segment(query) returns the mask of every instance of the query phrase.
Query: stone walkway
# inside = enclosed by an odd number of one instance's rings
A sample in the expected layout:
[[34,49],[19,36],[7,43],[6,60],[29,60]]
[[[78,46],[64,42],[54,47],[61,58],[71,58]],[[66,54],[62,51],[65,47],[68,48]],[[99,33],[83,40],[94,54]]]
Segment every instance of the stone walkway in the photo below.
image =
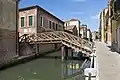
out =
[[98,70],[99,74],[98,77],[99,75],[99,80],[120,80],[120,54],[119,54],[116,52],[112,52],[108,46],[110,46],[106,44],[101,42],[96,42],[96,49],[97,51],[96,52],[98,64]]

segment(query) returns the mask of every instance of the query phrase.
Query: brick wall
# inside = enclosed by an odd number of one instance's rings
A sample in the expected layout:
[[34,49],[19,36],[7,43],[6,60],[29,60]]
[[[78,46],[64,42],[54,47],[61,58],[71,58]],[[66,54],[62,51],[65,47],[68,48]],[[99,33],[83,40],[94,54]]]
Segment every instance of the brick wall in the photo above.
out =
[[[21,35],[25,33],[29,34],[34,33],[36,33],[37,27],[37,9],[30,9],[32,10],[27,10],[19,12],[19,25],[18,30],[20,34]],[[33,25],[31,26],[29,26],[29,16],[33,15],[31,16],[33,16]],[[24,17],[24,21],[25,19],[24,24],[26,26],[22,27],[21,26],[21,17]]]
[[[36,6],[36,8],[22,11],[19,12],[19,26],[18,31],[20,32],[20,36],[21,35],[25,33],[29,34],[34,33],[39,33],[47,31],[54,31],[52,27],[50,30],[49,26],[48,21],[55,22],[53,23],[57,24],[61,26],[58,26],[58,30],[63,30],[64,26],[63,28],[64,23],[60,21],[51,15],[49,14],[45,11],[39,8],[39,10]],[[38,47],[38,48],[40,52],[41,53],[42,53],[54,50],[55,48],[55,44],[40,44]],[[32,51],[30,50],[32,50],[30,45],[25,45],[21,47],[20,51],[20,55],[24,56],[27,55],[31,54]],[[31,28],[28,24],[28,16],[30,15],[34,16],[34,23],[32,27]],[[24,24],[25,22],[25,27],[21,28],[21,23],[20,25],[21,21],[20,21],[22,16],[23,18],[24,16],[25,21]],[[43,17],[43,26],[40,26],[40,17]],[[60,46],[60,44],[57,44],[57,48],[61,47]],[[25,30],[26,32],[23,31]]]
[[[49,30],[55,30],[56,28],[55,29],[53,29],[53,24],[52,24],[54,22],[55,24],[58,24],[57,28],[58,30],[62,30],[62,31],[65,30],[63,29],[64,27],[63,26],[64,26],[64,23],[63,23],[46,12],[41,9],[38,9],[38,17],[37,18],[38,18],[38,29],[37,30],[38,30],[38,32],[40,32],[40,27],[43,27]],[[40,17],[42,17],[43,18],[43,26],[40,26]],[[51,25],[51,29],[49,28],[49,23],[48,22],[51,21],[52,23],[51,23],[52,25]],[[56,26],[56,25],[55,25]]]
[[10,61],[12,59],[16,56],[17,56],[16,49],[16,2],[13,2],[13,0],[0,0],[0,64],[3,63],[7,62],[5,61]]
[[[52,25],[51,25],[52,28],[51,29],[49,28],[49,23],[48,22],[51,21],[51,22],[54,22],[55,24],[58,24],[58,28],[57,28],[58,30],[62,30],[62,31],[65,30],[63,29],[64,28],[63,26],[64,26],[64,23],[61,22],[52,16],[41,9],[38,9],[38,17],[37,18],[38,18],[38,26],[37,26],[37,30],[39,34],[39,32],[44,32],[44,30],[43,29],[41,30],[41,27],[44,27],[44,29],[46,29],[46,30],[51,30],[51,31],[54,31],[54,29],[53,29],[53,24],[51,23]],[[55,46],[56,46],[55,44],[40,44],[39,47],[40,48],[40,53],[47,52],[55,49]],[[40,26],[40,17],[42,17],[43,18],[43,26]],[[57,48],[60,48],[60,44],[57,44]],[[55,25],[56,26],[56,25]],[[59,25],[60,25],[60,26]],[[55,28],[56,29],[56,28]]]

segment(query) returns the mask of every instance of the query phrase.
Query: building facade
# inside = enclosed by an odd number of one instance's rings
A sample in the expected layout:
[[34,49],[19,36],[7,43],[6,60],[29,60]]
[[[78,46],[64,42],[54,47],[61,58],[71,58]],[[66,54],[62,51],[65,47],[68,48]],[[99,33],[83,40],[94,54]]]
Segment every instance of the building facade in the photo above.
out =
[[77,19],[70,19],[72,20],[65,21],[65,22],[64,26],[67,27],[72,26],[76,26],[77,30],[76,33],[77,31],[77,36],[81,37],[80,36],[80,21]]
[[76,36],[78,36],[78,31],[76,26],[65,26],[65,32],[67,32]]
[[95,41],[100,39],[100,36],[98,31],[94,31],[93,33],[92,31],[92,40]]
[[[50,13],[44,9],[37,5],[36,6],[32,6],[19,9],[19,29],[18,27],[19,34],[20,36],[24,34],[35,34],[47,31],[63,31],[64,29],[64,22]],[[53,50],[60,46],[60,44],[40,44],[38,45],[37,46],[37,54],[38,52],[43,53],[48,52]],[[25,52],[21,52],[21,55],[28,55],[33,53],[30,53],[26,54],[25,51],[21,49],[21,51],[23,51]],[[30,52],[32,52],[31,50]]]
[[92,41],[92,33],[90,29],[87,29],[87,40]]
[[105,16],[105,41],[107,44],[111,44],[111,40],[112,36],[111,34],[112,32],[111,21],[110,14],[111,16],[110,9],[109,3],[107,9],[106,7]]
[[107,29],[108,35],[108,39],[107,43],[110,44],[112,44],[112,20],[110,16],[111,16],[111,7],[108,3],[108,15],[107,19],[108,25],[107,23],[108,28]]
[[99,30],[100,36],[100,41],[104,42],[108,44],[111,44],[112,42],[112,24],[111,20],[112,22],[110,15],[111,17],[111,8],[110,3],[109,5],[110,0],[108,2],[108,6],[101,12],[100,17],[100,30],[99,28],[100,32]]
[[87,25],[81,25],[80,30],[81,39],[82,38],[87,39]]
[[104,42],[107,43],[108,41],[108,34],[109,36],[108,31],[108,27],[109,29],[108,22],[108,6],[105,10],[104,17]]
[[95,32],[92,32],[92,40],[95,41],[96,39],[96,37]]
[[100,14],[100,25],[99,29],[100,37],[100,41],[105,42],[107,39],[107,31],[106,27],[107,29],[106,24],[106,17],[108,9],[109,8],[105,8]]
[[64,22],[62,21],[61,20],[50,13],[37,5],[36,6],[32,6],[20,9],[19,10],[19,28],[18,28],[20,35],[21,35],[26,33],[31,34],[35,33],[34,34],[46,31],[63,30],[62,31],[64,30]]
[[110,8],[110,16],[111,20],[112,32],[112,49],[118,52],[120,52],[120,0],[109,0],[108,5],[110,6],[109,10]]
[[1,64],[6,63],[13,59],[14,58],[18,55],[17,52],[17,28],[16,30],[17,26],[17,19],[16,15],[17,13],[17,9],[18,3],[17,5],[17,0],[0,0],[0,67],[1,65]]

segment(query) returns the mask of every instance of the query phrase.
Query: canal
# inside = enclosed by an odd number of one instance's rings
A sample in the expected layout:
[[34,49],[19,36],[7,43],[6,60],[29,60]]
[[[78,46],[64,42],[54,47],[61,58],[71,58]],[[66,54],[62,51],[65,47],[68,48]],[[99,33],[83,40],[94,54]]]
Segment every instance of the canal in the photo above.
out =
[[61,59],[60,55],[61,57],[60,51],[59,51],[52,53],[48,54],[45,56],[41,58],[33,60],[29,62],[15,66],[4,70],[0,71],[0,80],[84,80],[82,70],[81,72],[80,68],[84,60],[69,60],[62,62]]

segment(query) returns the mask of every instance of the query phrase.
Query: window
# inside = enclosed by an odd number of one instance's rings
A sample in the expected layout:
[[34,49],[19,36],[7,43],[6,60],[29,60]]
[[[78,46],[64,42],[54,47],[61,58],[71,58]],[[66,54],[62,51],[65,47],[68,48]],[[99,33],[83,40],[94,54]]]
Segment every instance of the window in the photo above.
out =
[[66,25],[67,27],[67,22]]
[[21,17],[21,27],[24,27],[24,17]]
[[49,27],[51,30],[51,21],[49,21]]
[[61,30],[61,27],[60,24],[58,30]]
[[32,26],[33,24],[33,16],[29,16],[29,26]]
[[55,23],[53,21],[53,29],[55,29]]
[[58,27],[58,26],[56,23],[56,31]]
[[114,11],[116,14],[117,9],[116,11],[116,0],[113,4]]
[[43,17],[40,17],[40,26],[43,26]]

